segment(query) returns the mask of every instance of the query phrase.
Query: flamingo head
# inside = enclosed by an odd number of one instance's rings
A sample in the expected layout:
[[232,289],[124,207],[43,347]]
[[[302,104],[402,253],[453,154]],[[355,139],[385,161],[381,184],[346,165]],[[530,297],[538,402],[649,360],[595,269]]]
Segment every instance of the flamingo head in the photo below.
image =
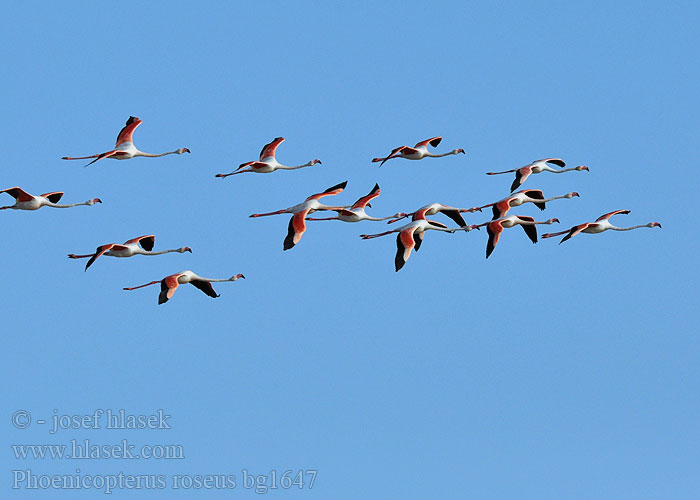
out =
[[102,203],[101,199],[97,198],[96,198],[89,200],[87,203],[88,206],[91,206],[97,203]]
[[458,149],[453,150],[453,154],[466,154],[464,149],[460,148]]
[[571,192],[566,195],[566,197],[570,199],[570,198],[575,197],[580,197],[579,193],[575,192]]
[[663,226],[658,222],[650,222],[647,226],[651,228],[653,227],[657,227],[661,228]]
[[560,223],[560,221],[556,218],[552,218],[546,221],[547,224]]
[[581,171],[586,170],[584,171],[589,171],[589,168],[586,166],[581,165],[576,167],[576,170]]
[[321,164],[322,164],[321,160],[319,159],[315,159],[310,162],[310,165]]
[[180,148],[176,150],[176,153],[179,154],[187,153],[191,153],[191,151],[187,148]]
[[476,230],[480,230],[480,226],[478,225],[469,225],[467,227],[469,231],[476,229]]
[[240,274],[235,275],[230,278],[231,281],[235,281],[239,279],[245,279],[245,277],[244,275],[239,273]]
[[190,247],[183,247],[178,250],[180,254],[181,253],[187,252],[192,253],[192,251]]

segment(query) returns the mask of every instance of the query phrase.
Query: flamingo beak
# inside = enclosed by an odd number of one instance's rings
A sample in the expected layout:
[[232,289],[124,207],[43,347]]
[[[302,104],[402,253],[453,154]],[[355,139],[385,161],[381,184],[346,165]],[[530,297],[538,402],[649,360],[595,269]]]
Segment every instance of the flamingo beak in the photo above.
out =
[[192,253],[192,251],[190,247],[186,247],[185,250],[187,252]]

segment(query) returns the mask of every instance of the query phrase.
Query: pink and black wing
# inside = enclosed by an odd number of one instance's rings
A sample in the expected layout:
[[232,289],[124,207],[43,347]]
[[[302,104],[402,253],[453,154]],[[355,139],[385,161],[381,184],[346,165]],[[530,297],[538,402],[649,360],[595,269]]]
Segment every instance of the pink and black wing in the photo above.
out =
[[283,250],[288,250],[294,247],[300,240],[306,229],[305,219],[308,214],[308,209],[295,214],[291,217],[288,228],[288,232],[283,245]]
[[379,185],[375,184],[374,188],[370,192],[369,194],[359,199],[353,204],[351,208],[365,208],[369,203],[373,199],[379,196],[381,192]]
[[165,278],[161,281],[161,291],[159,295],[158,304],[162,304],[168,301],[172,297],[179,285],[178,279],[179,275],[172,275]]
[[64,192],[51,192],[49,193],[45,193],[41,195],[42,197],[46,198],[52,203],[58,203],[64,194]]
[[272,141],[264,146],[261,151],[259,159],[262,160],[269,157],[275,157],[277,148],[281,143],[285,141],[285,138],[281,137],[277,137]]
[[139,118],[130,116],[125,125],[120,131],[117,138],[115,147],[119,147],[122,143],[133,143],[133,134],[135,130],[142,122]]
[[125,242],[124,245],[128,245],[130,244],[137,243],[145,250],[149,252],[153,250],[155,241],[155,235],[146,235],[131,239]]
[[34,197],[18,187],[13,187],[0,191],[0,193],[6,193],[13,197],[18,202],[22,202],[31,201]]
[[416,243],[414,237],[415,228],[410,228],[399,232],[397,236],[397,252],[395,258],[395,271],[398,272],[405,264],[410,256],[412,250],[415,246]]
[[550,163],[552,164],[563,168],[566,164],[565,163],[562,159],[556,158],[547,158],[543,160],[546,163]]
[[492,206],[492,210],[493,216],[492,220],[495,220],[505,216],[511,208],[510,205],[511,198],[507,198],[496,203]]
[[220,295],[216,293],[211,283],[209,282],[197,280],[193,280],[189,282],[191,284],[203,292],[210,297],[215,298],[219,297]]
[[613,215],[620,214],[629,214],[631,210],[617,210],[603,215],[599,217],[596,221],[597,222],[604,220],[609,220]]
[[419,250],[422,244],[425,233],[425,231],[421,232],[414,232],[413,236],[415,247],[414,247],[416,252]]
[[332,195],[336,195],[342,192],[345,188],[347,184],[347,181],[344,181],[325,190],[324,192],[315,194],[308,197],[306,200],[307,201],[314,199],[318,200],[323,197]]
[[[525,195],[533,199],[540,200],[545,200],[544,196],[541,190],[528,190],[523,192]],[[533,204],[541,210],[545,210],[546,206],[545,207],[545,202],[533,202]]]
[[117,245],[111,244],[102,245],[97,247],[95,252],[93,256],[87,262],[85,267],[85,271],[101,256],[106,252],[110,250]]
[[523,167],[515,171],[515,179],[511,186],[511,193],[521,186],[524,183],[531,173],[531,167]]
[[492,222],[486,226],[489,237],[487,244],[486,253],[487,260],[494,250],[500,238],[503,229],[499,222]]
[[[533,243],[537,243],[538,239],[537,231],[536,229],[536,225],[532,224],[520,224],[520,225],[528,237]],[[517,216],[518,219],[523,222],[534,222],[534,218],[527,216]]]
[[452,220],[461,227],[465,227],[467,226],[466,222],[458,210],[444,209],[440,211]]
[[415,145],[415,148],[427,147],[428,144],[434,148],[438,146],[440,143],[442,139],[442,137],[434,137],[420,142]]
[[592,224],[588,223],[583,224],[572,227],[567,235],[566,234],[559,243],[560,244],[578,234],[589,227]]

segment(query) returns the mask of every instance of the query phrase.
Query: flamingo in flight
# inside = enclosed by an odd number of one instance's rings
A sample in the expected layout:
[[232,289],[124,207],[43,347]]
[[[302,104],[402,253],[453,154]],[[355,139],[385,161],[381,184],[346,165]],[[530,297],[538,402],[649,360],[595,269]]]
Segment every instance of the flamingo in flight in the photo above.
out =
[[98,246],[93,254],[80,255],[72,254],[68,254],[69,258],[74,259],[89,258],[85,268],[85,272],[96,260],[96,259],[103,255],[121,258],[125,258],[137,255],[148,255],[150,256],[176,252],[179,253],[192,252],[191,248],[187,247],[152,252],[155,241],[155,235],[146,235],[131,239],[120,245],[113,243]]
[[402,212],[389,216],[381,218],[377,218],[367,215],[365,211],[366,207],[371,207],[370,201],[380,195],[381,191],[379,185],[377,183],[369,194],[359,199],[349,208],[336,210],[338,214],[338,217],[322,218],[315,218],[307,217],[306,220],[320,221],[321,220],[340,220],[346,222],[357,222],[365,220],[376,221],[380,221],[398,217],[404,217],[408,214]]
[[558,199],[568,199],[581,196],[576,192],[571,192],[564,195],[545,199],[541,190],[531,190],[522,190],[507,197],[497,202],[480,207],[482,208],[492,207],[493,215],[492,221],[506,216],[511,207],[519,206],[525,203],[531,202],[541,210],[545,210],[546,206],[544,203]]
[[[364,234],[360,235],[362,239],[370,239],[379,237],[398,232],[397,239],[397,252],[395,258],[395,271],[398,272],[405,264],[409,258],[413,249],[419,251],[426,230],[435,230],[453,233],[459,229],[452,229],[441,223],[425,219],[419,219],[393,230],[371,235]],[[460,229],[468,231],[473,228],[468,226]]]
[[0,210],[10,209],[21,210],[37,210],[44,206],[55,208],[69,208],[82,205],[91,206],[97,203],[103,203],[98,197],[81,203],[67,204],[58,204],[64,193],[62,192],[52,192],[43,194],[38,196],[29,194],[17,186],[9,189],[0,190],[0,193],[7,193],[17,201],[14,205],[0,207]]
[[478,225],[470,226],[471,229],[477,229],[483,226],[486,226],[489,237],[486,250],[486,258],[488,259],[498,242],[501,234],[505,228],[509,228],[520,225],[533,243],[537,243],[537,234],[536,225],[541,224],[548,224],[559,223],[559,219],[553,218],[543,222],[536,222],[533,217],[525,216],[512,215]]
[[318,158],[310,161],[305,164],[296,166],[287,166],[279,163],[276,159],[276,151],[280,144],[286,140],[282,137],[278,137],[262,148],[258,161],[252,161],[241,164],[235,171],[227,174],[216,174],[215,177],[220,178],[224,178],[229,176],[248,172],[261,173],[270,173],[276,170],[294,170],[322,163]]
[[424,219],[428,216],[434,215],[441,212],[451,219],[461,227],[464,228],[468,226],[460,213],[470,213],[478,211],[482,211],[480,207],[476,207],[468,209],[452,207],[438,203],[433,203],[423,207],[412,213],[406,214],[402,217],[399,217],[389,221],[388,224],[394,223],[403,218],[411,215],[413,221]]
[[[547,158],[545,159],[541,159],[519,168],[500,172],[488,172],[487,175],[496,175],[515,172],[515,179],[511,186],[511,192],[520,187],[531,174],[536,174],[545,171],[551,172],[557,174],[569,171],[589,171],[588,166],[579,166],[571,168],[565,168],[565,162],[558,158]],[[563,168],[559,170],[551,168],[549,165],[550,164]]]
[[560,244],[567,240],[580,233],[596,234],[601,233],[607,230],[626,231],[644,227],[652,228],[653,227],[662,227],[659,222],[651,222],[646,224],[638,225],[626,228],[621,228],[614,226],[610,223],[610,218],[617,214],[629,214],[630,210],[617,210],[600,216],[595,222],[584,223],[577,225],[566,231],[544,234],[541,238],[549,238],[567,234],[559,243]]
[[334,211],[343,210],[350,207],[346,206],[327,206],[320,203],[319,200],[324,197],[339,194],[346,188],[347,180],[327,189],[321,193],[314,194],[308,197],[304,202],[288,208],[269,213],[253,214],[249,216],[253,218],[288,213],[293,214],[288,227],[288,233],[284,241],[283,250],[288,250],[295,246],[300,240],[306,229],[305,219],[311,213],[321,210],[329,210]]
[[189,270],[187,270],[166,277],[160,281],[156,280],[139,286],[122,288],[125,290],[133,290],[160,283],[161,289],[158,300],[159,305],[168,301],[176,291],[180,284],[185,284],[190,283],[210,297],[215,298],[221,296],[216,293],[211,283],[216,282],[221,282],[236,281],[241,278],[245,279],[244,274],[238,274],[226,279],[215,279],[202,277]]
[[88,166],[104,158],[111,158],[119,160],[124,160],[139,156],[146,157],[159,157],[171,154],[177,154],[190,153],[189,148],[180,148],[173,151],[157,154],[152,154],[143,152],[137,149],[133,142],[133,134],[135,130],[143,121],[136,117],[130,116],[125,125],[119,133],[116,142],[115,148],[109,151],[99,154],[82,157],[61,157],[66,160],[94,159],[85,166]]
[[394,158],[403,158],[411,160],[419,160],[428,157],[442,157],[450,155],[465,154],[464,149],[455,149],[449,152],[439,154],[435,154],[428,151],[428,145],[429,145],[435,148],[440,144],[442,137],[434,137],[429,139],[419,142],[412,148],[407,146],[403,146],[393,149],[391,153],[386,157],[382,158],[373,158],[371,162],[380,162],[380,168],[387,160]]

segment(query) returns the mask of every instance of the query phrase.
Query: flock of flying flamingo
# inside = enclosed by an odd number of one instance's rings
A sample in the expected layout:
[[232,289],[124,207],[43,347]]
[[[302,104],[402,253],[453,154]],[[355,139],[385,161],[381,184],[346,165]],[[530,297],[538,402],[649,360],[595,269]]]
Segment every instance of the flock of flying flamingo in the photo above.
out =
[[[384,217],[374,217],[365,213],[371,202],[382,193],[378,184],[367,194],[350,205],[323,205],[319,199],[337,195],[344,191],[348,181],[337,184],[319,193],[313,194],[297,205],[271,212],[251,214],[252,218],[282,214],[292,214],[282,249],[289,250],[299,243],[307,227],[306,221],[320,221],[337,220],[345,222],[386,221],[389,225],[410,216],[410,222],[396,229],[375,234],[361,234],[362,239],[371,239],[396,233],[395,271],[400,270],[405,265],[413,250],[419,251],[426,231],[432,230],[450,233],[475,230],[485,227],[489,236],[486,249],[486,259],[492,254],[504,229],[520,225],[533,244],[538,242],[537,225],[548,225],[560,222],[556,217],[540,222],[529,216],[507,215],[511,208],[531,203],[544,211],[547,202],[580,196],[575,192],[548,198],[539,189],[525,189],[514,193],[531,175],[546,172],[558,174],[569,171],[590,171],[586,165],[565,169],[565,162],[558,158],[545,158],[516,169],[499,172],[488,172],[487,175],[515,173],[509,196],[495,202],[478,207],[462,208],[433,203],[409,213],[400,212]],[[131,239],[122,244],[111,243],[98,246],[94,253],[80,255],[68,254],[71,259],[87,258],[86,271],[101,255],[123,258],[139,255],[153,256],[162,254],[192,252],[189,247],[154,251],[155,235],[146,235]],[[171,154],[191,153],[187,147],[159,154],[146,153],[136,148],[133,141],[133,133],[143,120],[131,116],[119,133],[114,148],[104,153],[80,157],[63,157],[64,161],[92,159],[85,167],[106,158],[122,160],[138,157],[159,157]],[[219,297],[212,286],[213,282],[235,281],[245,277],[241,273],[225,279],[204,278],[188,270],[139,286],[123,288],[133,290],[157,284],[162,285],[157,304],[168,302],[180,284],[190,283],[210,297]],[[276,151],[285,139],[279,136],[262,148],[258,160],[242,163],[235,171],[214,176],[220,179],[243,173],[269,173],[279,170],[291,170],[309,167],[322,163],[318,158],[297,166],[283,165],[276,160]],[[0,191],[13,197],[16,203],[0,209],[37,210],[42,207],[65,208],[94,205],[102,201],[97,197],[81,203],[59,204],[64,192],[52,192],[33,196],[17,186]],[[616,210],[603,215],[594,221],[576,225],[565,231],[543,234],[542,239],[564,235],[559,244],[580,233],[596,234],[608,230],[627,231],[643,227],[662,227],[658,221],[624,228],[613,226],[609,219],[616,214],[629,214],[630,210]],[[418,142],[414,147],[402,146],[395,148],[386,156],[371,159],[381,165],[390,160],[398,158],[417,160],[465,154],[464,149],[458,148],[442,154],[432,153],[427,147],[437,148],[441,141],[441,136]],[[488,207],[492,207],[493,219],[477,225],[468,225],[461,214],[479,212]],[[458,227],[451,227],[426,217],[442,213],[456,223]],[[336,217],[315,218],[308,216],[318,211],[336,212]]]

